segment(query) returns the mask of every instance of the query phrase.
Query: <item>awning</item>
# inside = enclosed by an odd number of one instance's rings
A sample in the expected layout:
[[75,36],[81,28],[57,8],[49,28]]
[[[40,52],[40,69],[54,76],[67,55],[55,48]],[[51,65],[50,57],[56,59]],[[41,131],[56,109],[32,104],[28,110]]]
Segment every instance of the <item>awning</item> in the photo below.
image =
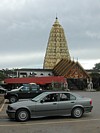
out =
[[28,83],[34,83],[38,84],[43,85],[54,82],[64,82],[65,80],[66,79],[62,76],[50,76],[46,77],[31,77],[17,78],[8,78],[3,81],[7,84],[20,84],[23,83],[21,84]]

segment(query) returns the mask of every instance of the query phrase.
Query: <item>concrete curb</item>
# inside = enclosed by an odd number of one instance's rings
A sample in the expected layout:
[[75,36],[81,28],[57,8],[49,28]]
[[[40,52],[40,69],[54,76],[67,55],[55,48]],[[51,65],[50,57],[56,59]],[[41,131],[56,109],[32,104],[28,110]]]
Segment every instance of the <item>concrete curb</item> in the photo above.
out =
[[4,95],[2,94],[0,94],[0,107],[4,101]]

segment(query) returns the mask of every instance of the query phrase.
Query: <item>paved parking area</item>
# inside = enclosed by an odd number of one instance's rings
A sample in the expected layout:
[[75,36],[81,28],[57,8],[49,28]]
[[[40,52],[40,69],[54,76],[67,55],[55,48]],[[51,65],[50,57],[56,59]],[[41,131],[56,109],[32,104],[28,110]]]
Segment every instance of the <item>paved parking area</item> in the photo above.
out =
[[89,133],[87,132],[95,133],[99,133],[100,131],[100,97],[100,92],[81,92],[77,91],[76,93],[77,93],[83,96],[92,98],[93,102],[93,109],[92,113],[86,114],[81,118],[79,119],[74,119],[70,117],[59,117],[47,118],[37,119],[33,119],[27,122],[21,123],[23,122],[18,122],[9,120],[9,119],[6,114],[5,110],[6,110],[8,104],[6,100],[5,102],[6,102],[3,106],[0,113],[0,132],[7,133],[13,133],[11,132],[20,133],[41,133],[39,132],[44,133],[75,133],[73,132],[80,133]]

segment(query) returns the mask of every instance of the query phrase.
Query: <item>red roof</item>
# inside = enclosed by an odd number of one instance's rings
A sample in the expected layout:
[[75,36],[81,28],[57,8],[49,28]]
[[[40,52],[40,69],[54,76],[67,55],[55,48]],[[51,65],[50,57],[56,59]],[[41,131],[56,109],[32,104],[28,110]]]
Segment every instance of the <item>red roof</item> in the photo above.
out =
[[46,77],[31,77],[17,78],[8,78],[3,81],[8,84],[22,83],[32,83],[41,84],[45,84],[55,82],[64,82],[65,80],[63,76],[50,76]]

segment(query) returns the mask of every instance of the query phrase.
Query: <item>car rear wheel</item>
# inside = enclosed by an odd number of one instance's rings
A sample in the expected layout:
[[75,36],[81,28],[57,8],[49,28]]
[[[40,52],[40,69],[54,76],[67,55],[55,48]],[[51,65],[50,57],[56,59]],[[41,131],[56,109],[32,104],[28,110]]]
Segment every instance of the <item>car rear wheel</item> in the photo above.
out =
[[12,96],[9,98],[9,102],[12,103],[17,102],[17,100],[18,100],[16,96]]
[[28,120],[29,118],[29,112],[25,109],[21,109],[17,111],[16,116],[16,120],[19,121],[23,122]]
[[72,117],[77,118],[78,118],[82,117],[83,113],[83,109],[81,107],[77,107],[73,109],[72,112]]

